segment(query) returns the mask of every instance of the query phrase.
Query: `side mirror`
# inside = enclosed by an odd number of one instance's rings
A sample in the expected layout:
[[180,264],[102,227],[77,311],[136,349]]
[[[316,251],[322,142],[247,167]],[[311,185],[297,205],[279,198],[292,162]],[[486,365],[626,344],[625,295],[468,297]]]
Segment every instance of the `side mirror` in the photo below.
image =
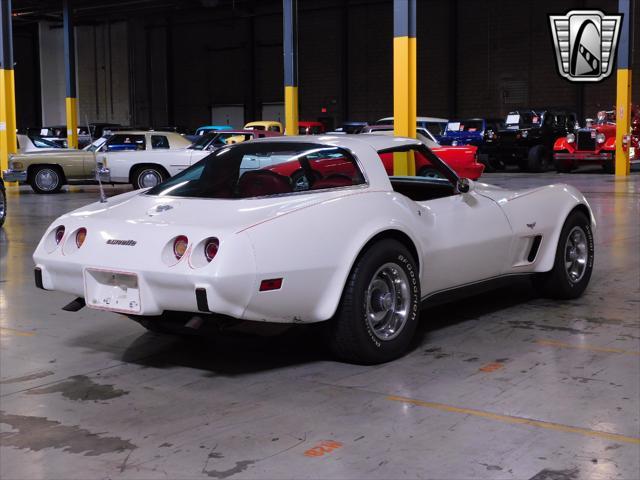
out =
[[456,190],[460,193],[468,193],[473,190],[473,182],[470,180],[466,178],[459,178],[456,185]]

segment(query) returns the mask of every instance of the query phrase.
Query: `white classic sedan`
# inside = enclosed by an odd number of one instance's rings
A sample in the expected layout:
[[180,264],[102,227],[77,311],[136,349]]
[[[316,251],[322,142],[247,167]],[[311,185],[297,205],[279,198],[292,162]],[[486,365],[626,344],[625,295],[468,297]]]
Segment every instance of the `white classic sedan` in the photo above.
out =
[[[263,322],[296,323],[326,322],[330,346],[340,359],[361,363],[380,363],[396,358],[406,352],[416,328],[421,302],[488,286],[515,275],[528,275],[542,294],[563,299],[580,297],[589,282],[594,262],[593,216],[583,195],[571,186],[560,184],[522,191],[511,191],[461,178],[418,140],[373,135],[270,138],[224,147],[169,180],[149,190],[129,192],[76,210],[57,218],[47,230],[34,253],[36,283],[40,288],[65,292],[78,297],[64,309],[96,308],[127,315],[153,331],[169,330],[179,325],[194,328],[226,318]],[[418,152],[427,157],[443,178],[387,177],[379,154]],[[271,159],[253,170],[242,167],[255,158]],[[302,171],[308,180],[304,186],[293,181]]]

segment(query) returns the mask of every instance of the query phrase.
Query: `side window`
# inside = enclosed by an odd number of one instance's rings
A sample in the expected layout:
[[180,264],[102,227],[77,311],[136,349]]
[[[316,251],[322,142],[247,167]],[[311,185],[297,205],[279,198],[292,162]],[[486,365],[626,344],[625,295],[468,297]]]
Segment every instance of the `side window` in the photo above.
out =
[[152,149],[168,149],[170,148],[168,139],[166,136],[162,135],[152,135],[151,137],[151,141]]
[[113,134],[109,140],[106,146],[107,151],[132,151],[145,150],[146,146],[145,135],[116,134]]
[[268,128],[269,131],[280,132],[280,128],[276,125],[273,125]]

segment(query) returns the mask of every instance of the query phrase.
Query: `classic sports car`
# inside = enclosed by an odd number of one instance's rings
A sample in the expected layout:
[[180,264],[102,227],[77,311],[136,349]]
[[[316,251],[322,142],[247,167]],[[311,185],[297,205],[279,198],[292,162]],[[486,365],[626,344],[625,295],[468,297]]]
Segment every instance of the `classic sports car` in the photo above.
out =
[[6,181],[28,182],[36,193],[54,193],[59,191],[63,185],[69,182],[79,182],[96,181],[96,169],[103,180],[118,183],[131,183],[137,188],[154,186],[170,176],[188,167],[190,163],[179,164],[173,161],[172,156],[176,149],[186,149],[191,143],[176,132],[143,131],[119,131],[109,136],[102,137],[81,150],[69,149],[40,153],[36,152],[9,156],[9,169],[3,172]]
[[[605,173],[615,173],[616,133],[616,120],[615,111],[598,111],[596,123],[588,122],[587,126],[556,140],[554,147],[554,160],[557,171],[562,172],[569,172],[575,169],[580,165],[601,165]],[[631,138],[637,136],[638,125],[635,121],[637,114],[637,107],[633,110],[634,116],[632,123],[634,126]],[[635,148],[633,140],[630,147]],[[630,160],[635,161],[633,153]],[[623,145],[628,146],[629,141]]]
[[[328,344],[339,358],[360,363],[378,363],[397,358],[406,351],[415,332],[422,300],[441,298],[462,287],[477,287],[518,274],[529,275],[541,293],[558,298],[577,298],[587,288],[593,265],[593,217],[584,195],[569,185],[552,185],[524,191],[510,191],[460,178],[418,140],[376,135],[264,138],[220,149],[173,178],[149,190],[130,192],[80,208],[56,219],[45,232],[34,254],[36,285],[40,288],[65,292],[78,297],[64,308],[72,312],[85,306],[125,314],[151,330],[193,329],[231,319],[295,324],[326,321]],[[440,170],[445,179],[387,176],[379,154],[418,151]],[[294,192],[291,179],[269,169],[247,170],[242,167],[247,157],[279,157],[278,163],[299,165],[312,179],[307,190]],[[329,173],[317,178],[314,172],[322,162],[331,163],[350,163],[349,173]]]

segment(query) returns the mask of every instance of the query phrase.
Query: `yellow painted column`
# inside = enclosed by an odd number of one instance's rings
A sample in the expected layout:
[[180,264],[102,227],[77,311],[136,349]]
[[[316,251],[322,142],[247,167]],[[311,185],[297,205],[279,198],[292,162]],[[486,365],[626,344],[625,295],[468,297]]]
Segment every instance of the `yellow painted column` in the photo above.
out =
[[68,148],[78,148],[78,119],[77,98],[71,97],[67,97],[65,100],[66,113],[67,131],[67,140]]
[[618,47],[617,70],[616,128],[615,176],[628,176],[630,172],[629,151],[630,144],[623,145],[623,139],[631,134],[631,95],[632,91],[631,50],[631,23],[633,18],[630,0],[619,0],[618,9],[622,16]]
[[298,135],[299,127],[298,128],[299,120],[298,91],[298,86],[285,86],[285,127],[286,135]]
[[13,54],[12,31],[11,4],[11,0],[3,0],[0,4],[0,33],[1,37],[0,46],[0,170],[7,169],[9,156],[17,151],[16,121],[14,68]]
[[[417,117],[417,51],[416,28],[416,0],[394,0],[393,80],[394,90],[394,135],[412,138],[416,138]],[[415,160],[412,152],[395,152],[394,157],[394,175],[415,175]]]
[[284,64],[285,104],[285,131],[286,135],[298,135],[299,128],[298,79],[297,33],[297,24],[298,20],[297,11],[297,0],[283,0],[283,30]]
[[628,139],[631,131],[631,69],[618,69],[617,74],[616,137],[615,172],[616,176],[626,176],[630,174],[629,148],[629,144],[623,145],[623,141],[625,137]]

